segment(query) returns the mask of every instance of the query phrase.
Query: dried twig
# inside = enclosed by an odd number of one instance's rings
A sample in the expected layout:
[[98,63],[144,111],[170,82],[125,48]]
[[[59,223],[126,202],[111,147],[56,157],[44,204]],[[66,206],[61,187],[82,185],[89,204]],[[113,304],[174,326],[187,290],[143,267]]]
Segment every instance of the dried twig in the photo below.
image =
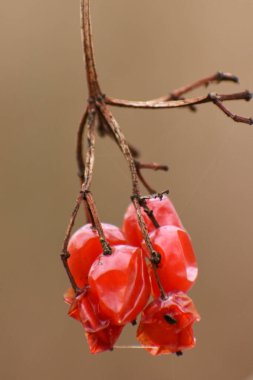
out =
[[244,100],[248,101],[252,98],[252,94],[248,90],[238,93],[222,95],[221,94],[211,93],[205,96],[201,96],[192,98],[188,98],[179,100],[156,100],[158,99],[147,101],[132,101],[112,98],[106,97],[106,104],[114,106],[123,107],[133,108],[154,109],[162,109],[173,108],[186,107],[192,105],[202,104],[212,102],[220,108],[227,116],[231,117],[234,121],[248,124],[253,125],[253,119],[240,116],[236,115],[232,113],[222,104],[224,101],[239,100]]
[[[157,266],[161,259],[159,254],[154,250],[150,240],[145,222],[142,215],[142,208],[150,218],[155,226],[159,226],[147,204],[147,198],[156,197],[162,198],[163,193],[156,193],[144,178],[141,172],[142,169],[163,170],[168,170],[168,166],[155,164],[144,164],[135,160],[139,153],[137,149],[128,144],[119,125],[108,107],[109,105],[123,107],[151,109],[160,109],[184,107],[189,107],[194,111],[197,104],[212,103],[236,122],[253,124],[253,119],[235,115],[225,107],[224,102],[234,100],[248,100],[252,99],[252,94],[248,91],[226,95],[211,93],[205,96],[189,98],[182,98],[186,93],[201,86],[207,86],[212,82],[218,82],[225,81],[238,82],[238,78],[231,74],[219,72],[173,91],[169,95],[147,101],[132,101],[113,98],[103,95],[98,80],[93,51],[90,18],[89,0],[81,0],[81,22],[83,49],[86,66],[86,71],[89,94],[88,105],[79,126],[77,138],[77,148],[76,153],[78,168],[78,173],[82,183],[80,193],[76,201],[65,235],[61,256],[63,263],[72,286],[77,294],[79,290],[71,273],[68,264],[69,253],[67,249],[70,237],[81,202],[85,200],[88,210],[88,220],[91,219],[93,226],[97,231],[99,235],[104,254],[111,254],[111,249],[106,240],[93,197],[90,190],[93,172],[95,152],[95,122],[99,121],[98,130],[101,135],[108,135],[116,142],[128,163],[132,184],[132,201],[135,207],[138,221],[145,243],[147,247],[157,283],[162,297],[166,297],[157,272]],[[87,135],[88,147],[85,162],[83,156],[83,139],[85,126],[87,126]],[[139,187],[139,180],[152,195],[142,197]]]
[[136,169],[138,177],[140,181],[150,194],[156,193],[156,190],[155,190],[149,185],[147,181],[144,177],[141,171],[141,169],[149,169],[157,171],[158,170],[168,171],[168,169],[169,169],[167,165],[162,165],[155,163],[144,164],[136,160],[135,161]]

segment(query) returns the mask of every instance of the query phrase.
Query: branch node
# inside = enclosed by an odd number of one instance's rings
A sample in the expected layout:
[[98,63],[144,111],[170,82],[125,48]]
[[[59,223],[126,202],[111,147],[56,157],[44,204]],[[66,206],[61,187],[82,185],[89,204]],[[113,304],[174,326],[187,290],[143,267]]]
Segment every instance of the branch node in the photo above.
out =
[[96,97],[96,101],[99,103],[103,102],[106,97],[106,95],[104,94],[100,94]]
[[70,256],[69,252],[67,250],[63,250],[60,256],[61,256],[62,260],[67,261]]
[[152,251],[152,255],[150,259],[150,262],[155,265],[158,266],[160,264],[161,260],[161,254],[155,251]]
[[246,101],[250,101],[252,99],[253,95],[253,93],[248,90],[246,90],[245,93],[245,99]]
[[217,93],[213,92],[212,92],[208,94],[208,98],[215,103],[218,99],[217,98]]
[[159,228],[160,226],[156,218],[155,218],[153,210],[152,210],[149,208],[145,199],[140,199],[139,204],[140,202],[140,205],[143,209],[144,211],[152,222],[155,227],[155,228]]
[[103,249],[103,255],[108,256],[112,254],[112,250],[110,246],[106,240],[102,237],[100,237],[100,241]]
[[155,193],[145,196],[139,197],[143,200],[151,199],[155,198],[159,198],[161,201],[164,195],[168,195],[169,194],[169,190],[166,190],[160,193]]
[[83,200],[87,200],[87,194],[90,194],[91,193],[90,190],[84,189],[85,190],[80,190],[80,194],[82,195],[83,199]]
[[147,215],[155,227],[155,228],[159,228],[160,226],[154,215],[153,210],[151,210],[148,206],[146,202],[147,199],[149,199],[151,198],[147,196],[133,195],[132,194],[131,199],[132,201],[137,200],[140,206],[141,207],[142,207],[144,211]]
[[219,71],[218,71],[216,75],[216,78],[218,82],[223,81],[231,81],[235,83],[239,83],[239,78],[237,76],[229,74],[230,73],[226,73]]
[[[168,98],[168,99],[173,100],[183,100],[186,98],[182,97],[181,97],[177,95],[173,92],[171,92]],[[189,109],[193,112],[196,112],[197,111],[197,107],[194,105],[189,105]]]

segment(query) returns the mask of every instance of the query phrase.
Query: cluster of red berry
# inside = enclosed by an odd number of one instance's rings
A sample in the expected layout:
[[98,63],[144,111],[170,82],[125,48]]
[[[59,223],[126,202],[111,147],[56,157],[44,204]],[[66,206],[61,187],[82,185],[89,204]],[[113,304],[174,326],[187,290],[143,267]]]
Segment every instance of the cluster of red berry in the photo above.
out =
[[[172,353],[180,354],[185,349],[193,347],[195,343],[192,326],[194,322],[199,320],[199,316],[190,298],[185,294],[192,286],[196,279],[198,270],[196,261],[189,235],[185,231],[173,205],[167,196],[160,198],[147,199],[146,204],[160,227],[155,227],[148,215],[142,210],[143,216],[153,247],[157,254],[156,272],[153,267],[138,224],[134,206],[129,206],[124,218],[122,232],[118,227],[107,224],[102,224],[106,239],[112,248],[110,254],[101,253],[101,244],[97,231],[89,224],[83,226],[70,239],[68,249],[70,255],[68,262],[71,273],[80,291],[77,295],[72,288],[65,295],[65,301],[70,304],[69,315],[82,323],[91,352],[96,353],[112,349],[120,335],[124,326],[128,323],[136,324],[137,317],[141,312],[141,317],[137,332],[137,339],[145,349],[153,355]],[[147,305],[152,294],[154,299]],[[160,291],[161,286],[165,293]]]

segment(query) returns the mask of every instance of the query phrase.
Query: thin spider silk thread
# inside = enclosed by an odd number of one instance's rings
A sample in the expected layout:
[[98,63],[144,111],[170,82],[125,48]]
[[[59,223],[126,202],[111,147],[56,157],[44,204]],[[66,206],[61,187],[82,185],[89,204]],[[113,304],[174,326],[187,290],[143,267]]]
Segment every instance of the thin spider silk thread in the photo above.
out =
[[147,349],[158,348],[158,346],[147,346],[131,345],[118,345],[114,346],[114,349]]

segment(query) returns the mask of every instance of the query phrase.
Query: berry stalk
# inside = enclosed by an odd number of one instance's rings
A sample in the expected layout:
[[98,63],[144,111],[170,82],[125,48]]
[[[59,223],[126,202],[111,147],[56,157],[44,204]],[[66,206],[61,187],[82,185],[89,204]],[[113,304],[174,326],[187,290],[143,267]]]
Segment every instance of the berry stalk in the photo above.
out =
[[[239,100],[249,101],[253,95],[248,91],[225,95],[220,95],[216,93],[210,93],[205,96],[190,98],[182,97],[187,93],[202,86],[206,86],[213,82],[231,81],[237,84],[238,78],[232,74],[219,72],[173,91],[168,95],[147,101],[134,101],[118,99],[103,95],[98,79],[93,50],[90,16],[90,0],[80,0],[81,27],[84,58],[86,65],[86,72],[89,96],[88,104],[79,126],[77,137],[76,154],[78,169],[78,174],[81,181],[81,188],[66,231],[61,256],[63,263],[72,286],[77,294],[78,290],[68,265],[69,254],[67,250],[69,240],[81,203],[84,202],[87,219],[97,231],[99,235],[104,254],[110,254],[111,250],[109,245],[105,238],[104,232],[98,214],[93,196],[90,190],[92,179],[95,154],[95,128],[103,135],[108,135],[114,139],[128,163],[132,185],[132,199],[136,212],[139,225],[147,248],[154,273],[162,298],[166,296],[157,272],[157,266],[159,262],[159,256],[153,248],[141,211],[142,207],[155,226],[159,226],[154,217],[148,210],[140,192],[139,181],[145,186],[149,193],[155,193],[154,189],[147,183],[140,170],[146,168],[156,170],[167,170],[167,166],[154,164],[143,164],[136,160],[139,151],[128,143],[119,125],[108,107],[112,106],[151,109],[158,109],[188,107],[195,112],[197,104],[212,103],[234,121],[253,125],[253,119],[234,114],[224,105],[224,101]],[[86,126],[88,146],[85,162],[83,156],[83,140]]]

